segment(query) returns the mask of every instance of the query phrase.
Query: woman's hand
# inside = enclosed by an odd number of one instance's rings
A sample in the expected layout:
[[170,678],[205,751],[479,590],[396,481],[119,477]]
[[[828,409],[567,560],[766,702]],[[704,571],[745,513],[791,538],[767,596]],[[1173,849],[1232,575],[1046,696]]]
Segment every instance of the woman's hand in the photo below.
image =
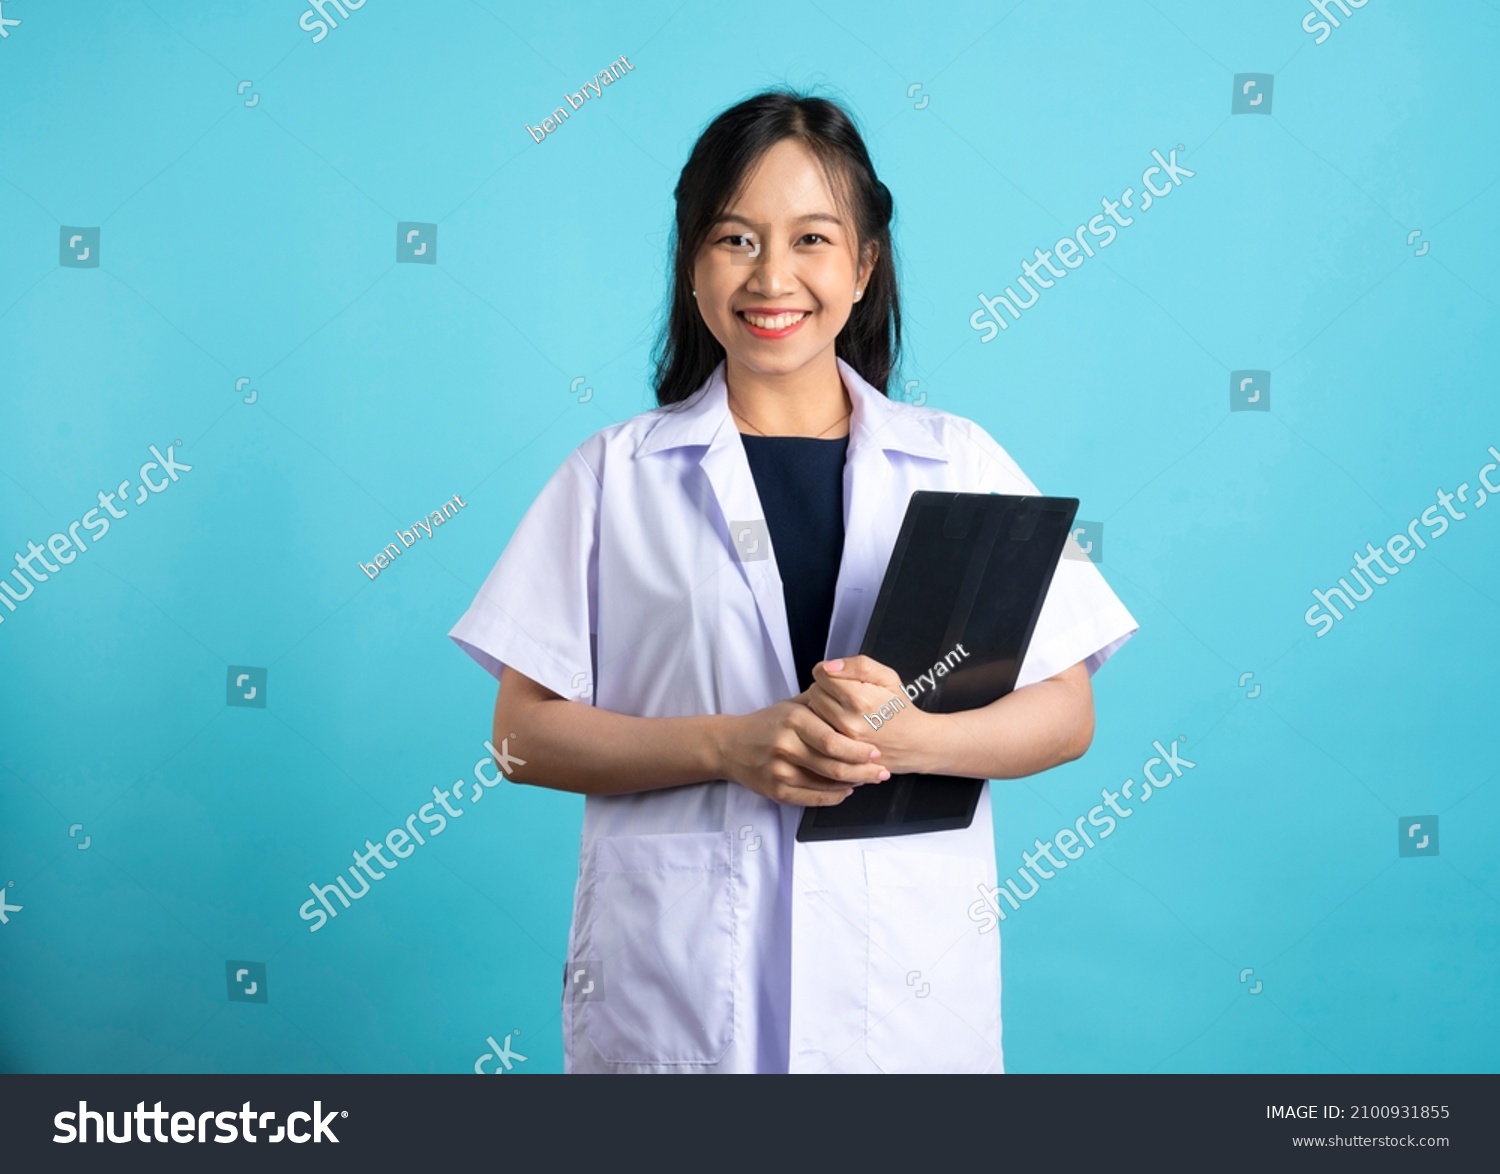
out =
[[806,806],[833,806],[850,796],[855,786],[883,781],[891,775],[879,760],[881,752],[868,741],[860,741],[832,727],[807,704],[808,692],[749,714],[726,719],[726,732],[719,750],[724,776],[776,802]]
[[[801,697],[833,729],[873,743],[881,750],[881,762],[894,774],[910,773],[992,779],[1025,777],[1079,757],[1090,747],[1094,724],[1090,673],[1082,661],[1048,678],[1024,686],[983,707],[952,713],[929,713],[911,704],[895,672],[869,657],[857,656],[814,665],[814,684]],[[883,704],[891,717],[878,716]]]
[[[914,706],[894,670],[865,655],[818,663],[813,667],[814,683],[803,696],[809,706],[832,730],[873,743],[882,751],[880,760],[892,773],[931,773],[929,749],[941,719]],[[889,717],[881,717],[879,710],[886,705]]]

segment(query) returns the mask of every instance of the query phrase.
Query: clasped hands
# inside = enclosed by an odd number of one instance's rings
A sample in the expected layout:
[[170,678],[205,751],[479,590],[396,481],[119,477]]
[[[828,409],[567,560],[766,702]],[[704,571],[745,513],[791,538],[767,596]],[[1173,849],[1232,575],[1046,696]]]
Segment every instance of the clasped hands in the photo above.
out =
[[909,698],[895,670],[865,655],[821,662],[813,667],[814,683],[795,698],[841,735],[875,746],[877,760],[892,774],[926,771],[930,766],[928,751],[934,727],[941,719],[917,707]]
[[[843,802],[857,786],[880,783],[899,773],[937,773],[941,742],[937,735],[947,716],[928,714],[910,703],[895,671],[869,657],[857,656],[816,664],[813,684],[800,694],[748,714],[720,718],[722,732],[715,740],[714,777],[730,779],[775,802],[808,806],[830,806]],[[876,729],[864,715],[876,713],[898,695],[906,705]]]

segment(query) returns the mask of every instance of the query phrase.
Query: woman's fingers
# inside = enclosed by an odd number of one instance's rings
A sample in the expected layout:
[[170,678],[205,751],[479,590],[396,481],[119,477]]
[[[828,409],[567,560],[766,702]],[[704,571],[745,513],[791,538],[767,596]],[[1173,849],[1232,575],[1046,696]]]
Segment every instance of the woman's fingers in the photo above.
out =
[[845,734],[852,739],[853,734],[846,731],[846,725],[850,720],[850,712],[858,712],[857,707],[847,705],[842,703],[820,687],[816,687],[809,691],[805,705],[820,721],[836,732]]
[[858,655],[815,664],[813,671],[815,680],[831,685],[836,681],[857,681],[887,687],[900,688],[900,679],[894,670],[868,656]]
[[847,735],[831,724],[813,708],[807,707],[798,712],[794,712],[789,723],[791,728],[810,753],[851,764],[865,764],[878,754],[878,748],[868,743]]
[[812,710],[793,717],[792,727],[801,743],[801,753],[794,755],[794,765],[840,783],[859,784],[880,782],[890,774],[878,762],[878,748],[840,733]]
[[864,765],[855,766],[835,759],[810,754],[802,768],[840,785],[855,786],[881,783],[890,777],[890,772],[877,761]]
[[778,801],[804,806],[836,806],[853,793],[853,786],[844,783],[836,782],[800,768],[793,768],[793,776],[781,785]]
[[814,667],[814,683],[805,695],[810,703],[818,696],[830,697],[848,709],[856,709],[858,704],[853,686],[859,682],[831,675],[821,664]]
[[[860,716],[904,692],[894,672],[868,657],[854,657],[844,661],[823,662],[813,668],[814,683],[802,696],[805,704],[838,728],[843,729],[858,722]],[[843,711],[840,715],[830,710],[830,703]]]

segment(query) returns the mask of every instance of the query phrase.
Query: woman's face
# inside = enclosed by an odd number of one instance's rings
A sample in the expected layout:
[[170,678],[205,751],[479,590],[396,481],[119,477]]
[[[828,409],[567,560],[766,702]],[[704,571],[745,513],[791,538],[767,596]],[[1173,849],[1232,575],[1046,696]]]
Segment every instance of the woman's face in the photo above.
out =
[[762,375],[789,375],[801,369],[832,348],[851,312],[861,312],[854,293],[863,290],[876,258],[876,246],[871,244],[863,264],[858,261],[855,226],[839,208],[818,161],[805,146],[793,139],[783,139],[765,152],[709,233],[696,258],[693,273],[697,307],[708,328],[734,362]]

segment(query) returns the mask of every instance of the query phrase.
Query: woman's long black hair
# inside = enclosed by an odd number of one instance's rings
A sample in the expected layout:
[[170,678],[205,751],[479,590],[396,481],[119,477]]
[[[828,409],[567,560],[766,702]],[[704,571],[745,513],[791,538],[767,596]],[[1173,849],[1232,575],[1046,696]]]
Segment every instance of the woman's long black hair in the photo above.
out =
[[786,138],[804,143],[824,167],[834,192],[843,196],[854,213],[861,260],[868,242],[877,243],[880,251],[863,294],[837,338],[834,351],[875,388],[886,393],[900,350],[900,308],[890,228],[894,208],[889,190],[877,179],[864,143],[849,114],[836,102],[775,88],[733,106],[716,117],[698,139],[676,185],[673,275],[668,318],[655,347],[655,388],[658,405],[679,404],[699,388],[726,354],[699,314],[691,292],[694,261],[714,221],[737,192],[746,174],[769,148]]

